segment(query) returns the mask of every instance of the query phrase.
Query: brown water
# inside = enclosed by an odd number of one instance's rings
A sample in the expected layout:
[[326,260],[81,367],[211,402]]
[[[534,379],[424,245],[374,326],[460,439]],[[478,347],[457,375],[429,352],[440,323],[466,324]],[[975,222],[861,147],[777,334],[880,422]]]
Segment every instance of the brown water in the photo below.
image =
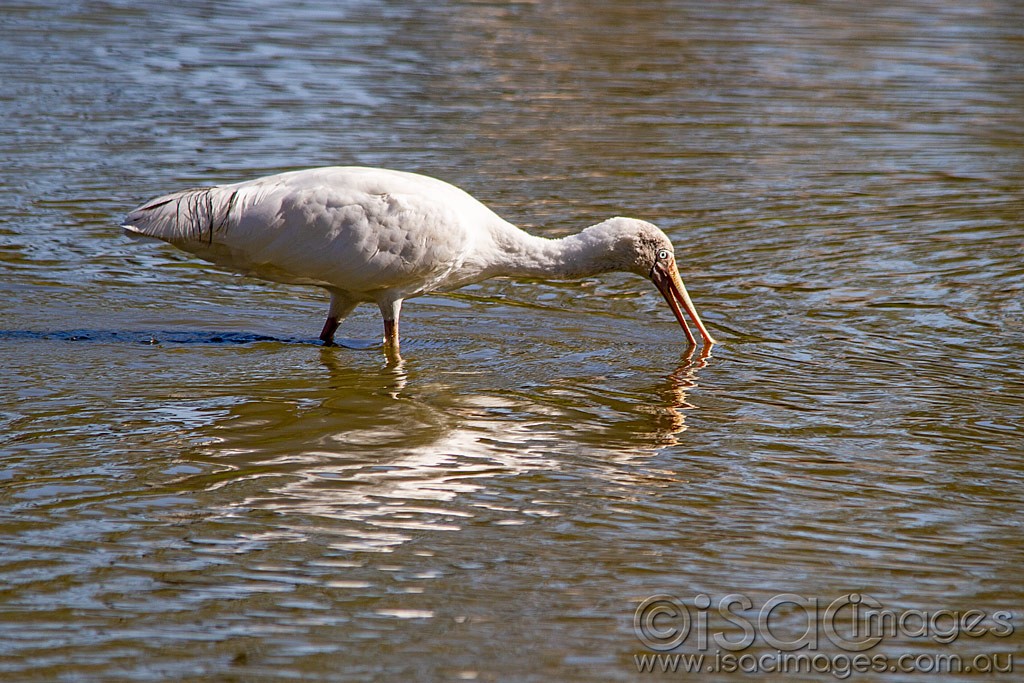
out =
[[[891,638],[867,653],[1018,654],[1024,641],[1024,228],[1024,6],[1012,0],[884,2],[346,2],[166,3],[113,1],[6,4],[0,12],[0,427],[0,680],[517,680],[642,680],[633,655],[650,652],[634,633],[634,610],[646,596],[748,595],[756,607],[781,592],[829,602],[851,592],[871,595],[890,610],[1011,612],[1011,637]],[[404,363],[389,366],[379,349],[324,349],[314,342],[327,306],[323,294],[229,275],[165,246],[130,244],[116,226],[128,208],[166,191],[324,164],[365,164],[425,172],[459,184],[517,224],[554,237],[620,213],[655,221],[673,237],[687,285],[718,344],[709,358],[683,355],[682,334],[651,284],[623,274],[573,284],[495,281],[406,305]],[[364,306],[339,331],[354,343],[380,337],[379,313]],[[721,672],[711,678],[753,680],[751,674]],[[749,653],[776,652],[760,638]]]

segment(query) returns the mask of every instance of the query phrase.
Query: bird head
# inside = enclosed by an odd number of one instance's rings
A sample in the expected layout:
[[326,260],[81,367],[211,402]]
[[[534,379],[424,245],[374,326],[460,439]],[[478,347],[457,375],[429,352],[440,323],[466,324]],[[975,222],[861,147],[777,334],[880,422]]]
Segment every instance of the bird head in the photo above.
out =
[[716,343],[701,321],[682,281],[677,267],[673,245],[665,233],[651,223],[635,219],[618,217],[610,219],[588,229],[583,233],[592,232],[594,238],[600,238],[607,243],[617,270],[623,270],[639,274],[651,280],[665,299],[685,333],[692,346],[696,341],[689,328],[683,314],[683,309],[697,327],[707,346]]

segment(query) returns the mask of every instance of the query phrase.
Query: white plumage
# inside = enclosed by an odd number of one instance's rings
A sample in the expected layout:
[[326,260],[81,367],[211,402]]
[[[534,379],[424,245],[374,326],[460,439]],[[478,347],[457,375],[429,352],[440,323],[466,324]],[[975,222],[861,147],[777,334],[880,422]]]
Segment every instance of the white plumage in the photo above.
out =
[[680,280],[668,238],[655,225],[634,219],[614,218],[562,239],[546,239],[528,234],[507,222],[458,187],[427,176],[383,169],[356,167],[326,167],[279,174],[240,183],[182,191],[154,199],[129,213],[122,226],[130,233],[158,238],[211,262],[245,274],[277,282],[323,287],[331,293],[331,306],[320,338],[329,345],[340,322],[359,302],[377,303],[385,320],[385,342],[390,350],[398,350],[398,322],[402,301],[435,290],[446,291],[496,276],[574,279],[616,270],[638,273],[652,279],[671,306],[691,345],[696,343],[679,309],[681,303],[709,345],[714,342],[699,318]]

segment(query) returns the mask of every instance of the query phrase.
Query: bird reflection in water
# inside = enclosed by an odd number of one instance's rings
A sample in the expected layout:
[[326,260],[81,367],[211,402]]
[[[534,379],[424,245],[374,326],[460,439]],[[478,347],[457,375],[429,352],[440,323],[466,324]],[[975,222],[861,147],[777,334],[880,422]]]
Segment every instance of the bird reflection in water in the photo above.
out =
[[711,347],[704,346],[696,354],[694,348],[682,356],[680,364],[673,372],[666,377],[666,382],[659,392],[661,399],[660,404],[655,404],[654,408],[667,418],[663,431],[667,439],[671,439],[671,446],[679,442],[673,437],[687,429],[685,422],[685,411],[696,407],[686,401],[687,392],[697,386],[698,371],[707,366],[711,353]]
[[[233,417],[210,428],[215,439],[201,457],[219,471],[195,477],[227,501],[224,515],[235,517],[239,509],[271,512],[281,519],[272,529],[261,529],[261,538],[280,533],[293,540],[311,531],[336,536],[329,545],[343,551],[387,551],[409,540],[419,530],[459,530],[469,519],[500,514],[507,525],[526,524],[519,502],[538,515],[532,496],[509,498],[510,477],[548,477],[552,473],[607,482],[603,486],[665,484],[665,470],[645,472],[645,460],[679,443],[677,436],[686,429],[687,393],[697,385],[698,372],[709,364],[709,348],[683,356],[680,366],[662,379],[651,400],[650,389],[614,393],[598,388],[596,379],[566,400],[565,387],[581,387],[580,378],[568,378],[531,391],[471,391],[439,379],[435,368],[418,372],[416,363],[390,362],[374,370],[345,364],[345,357],[325,348],[320,358],[329,379],[297,400],[280,396],[280,385],[250,387],[248,400],[232,406]],[[579,410],[587,411],[591,423],[581,428],[576,418]],[[237,486],[239,496],[233,500],[222,491]],[[560,515],[555,505],[544,514]],[[498,509],[486,501],[502,499]]]

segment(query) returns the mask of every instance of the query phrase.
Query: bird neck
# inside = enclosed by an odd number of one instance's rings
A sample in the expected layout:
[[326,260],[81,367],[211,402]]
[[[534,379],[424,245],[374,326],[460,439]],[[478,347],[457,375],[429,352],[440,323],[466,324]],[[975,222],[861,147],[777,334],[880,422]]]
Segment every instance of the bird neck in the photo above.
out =
[[491,276],[500,276],[563,280],[575,280],[617,269],[612,259],[611,247],[605,244],[587,231],[557,239],[544,238],[529,234],[511,225],[492,231],[494,246],[489,271]]

